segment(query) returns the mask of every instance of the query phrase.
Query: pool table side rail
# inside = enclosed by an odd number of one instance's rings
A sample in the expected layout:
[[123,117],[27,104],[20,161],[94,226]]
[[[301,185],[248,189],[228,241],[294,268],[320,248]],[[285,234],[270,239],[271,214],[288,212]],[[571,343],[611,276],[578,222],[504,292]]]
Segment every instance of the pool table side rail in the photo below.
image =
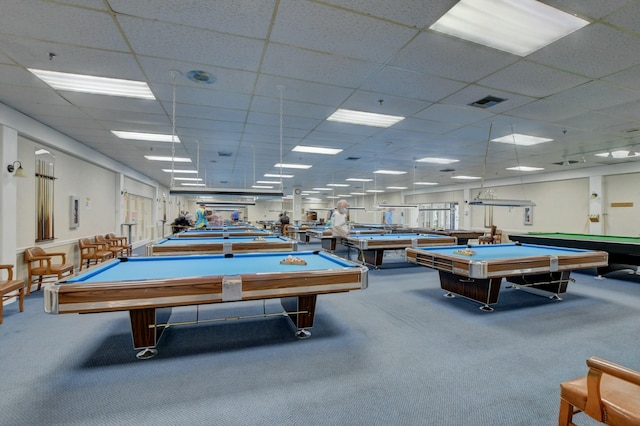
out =
[[[120,311],[150,307],[170,307],[218,303],[234,301],[252,300],[344,292],[365,289],[368,285],[367,267],[353,267],[346,270],[341,268],[337,269],[291,272],[277,272],[269,274],[243,274],[239,276],[213,276],[178,278],[159,280],[127,281],[116,282],[68,283],[60,282],[54,285],[46,286],[44,293],[45,303],[45,312],[50,314]],[[240,289],[236,287],[230,291],[225,291],[225,282],[236,277],[241,277]]]
[[270,252],[297,251],[297,242],[290,240],[288,241],[279,241],[273,242],[265,241],[239,242],[219,243],[178,245],[152,244],[148,246],[146,250],[147,256],[168,255],[210,254],[233,253]]
[[411,263],[471,278],[481,279],[525,275],[540,273],[595,268],[608,265],[608,253],[598,251],[546,256],[535,256],[512,258],[494,259],[490,261],[476,260],[438,253],[420,251],[413,248],[406,248],[406,260]]

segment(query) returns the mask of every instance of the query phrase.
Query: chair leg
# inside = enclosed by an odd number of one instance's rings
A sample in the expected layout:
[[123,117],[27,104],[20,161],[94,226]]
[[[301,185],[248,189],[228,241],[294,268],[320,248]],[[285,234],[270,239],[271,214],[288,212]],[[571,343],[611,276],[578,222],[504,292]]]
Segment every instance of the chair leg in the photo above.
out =
[[574,412],[574,407],[562,398],[560,401],[560,408],[558,422],[558,426],[575,426],[572,421],[572,417]]

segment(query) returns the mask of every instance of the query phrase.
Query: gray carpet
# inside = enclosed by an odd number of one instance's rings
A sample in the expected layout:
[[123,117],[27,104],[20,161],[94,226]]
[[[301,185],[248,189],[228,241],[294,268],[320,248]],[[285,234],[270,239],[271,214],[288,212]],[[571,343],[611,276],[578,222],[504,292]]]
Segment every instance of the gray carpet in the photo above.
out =
[[[460,298],[444,299],[436,271],[404,263],[398,253],[391,252],[380,270],[370,270],[368,290],[319,296],[315,323],[310,339],[296,340],[287,319],[281,317],[223,322],[170,328],[159,345],[159,354],[151,360],[138,361],[131,345],[127,313],[48,315],[43,312],[42,291],[26,299],[25,313],[18,313],[16,304],[5,307],[5,322],[0,327],[0,425],[477,425],[557,425],[559,382],[586,374],[585,358],[596,355],[640,370],[640,277],[618,273],[603,281],[588,273],[576,274],[562,302],[517,290],[504,289],[493,313],[482,313],[476,303]],[[279,311],[278,301],[237,303],[200,307],[200,318]],[[174,319],[194,318],[194,308],[174,309]],[[595,424],[583,415],[575,416],[577,424]]]

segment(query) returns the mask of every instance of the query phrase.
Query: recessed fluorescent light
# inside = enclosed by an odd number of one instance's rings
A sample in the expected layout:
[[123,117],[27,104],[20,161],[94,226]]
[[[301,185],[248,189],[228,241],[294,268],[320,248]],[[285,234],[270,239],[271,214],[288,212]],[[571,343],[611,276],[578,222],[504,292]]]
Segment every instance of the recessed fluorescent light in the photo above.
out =
[[319,154],[335,155],[343,151],[342,149],[327,148],[308,146],[299,145],[294,147],[292,151],[299,152]]
[[184,162],[191,163],[191,159],[189,158],[178,157],[164,156],[157,156],[145,155],[144,157],[149,160],[154,161],[178,162]]
[[521,56],[526,56],[543,47],[589,24],[587,21],[535,0],[461,0],[429,28],[433,30],[480,44]]
[[162,169],[163,172],[172,173],[179,173],[192,174],[196,174],[199,173],[195,170],[186,170],[166,169]]
[[438,183],[432,182],[414,182],[414,185],[428,185],[432,186],[434,185],[438,185]]
[[400,171],[386,170],[378,170],[373,172],[375,174],[380,174],[399,175],[405,174],[408,172],[404,171]]
[[273,189],[273,186],[261,185],[252,185],[252,188],[263,189]]
[[640,154],[636,153],[634,154],[636,155],[629,155],[629,151],[625,150],[619,150],[615,151],[607,152],[603,153],[599,153],[595,154],[596,156],[603,157],[613,158],[617,159],[631,157],[639,156]]
[[273,181],[259,180],[255,182],[258,184],[279,184],[282,182],[278,181]]
[[175,142],[179,143],[181,142],[178,136],[175,136],[167,134],[158,134],[137,132],[121,131],[110,131],[119,138],[125,139],[136,140],[152,141],[159,142],[171,142],[175,140]]
[[266,173],[268,174],[264,174],[264,177],[283,178],[293,178],[294,176],[295,175],[276,174]]
[[204,179],[200,178],[182,177],[174,177],[173,179],[176,181],[201,181]]
[[371,193],[382,193],[386,192],[384,190],[372,189],[370,190],[366,190],[366,192]]
[[317,188],[313,188],[313,190],[321,191],[325,191],[332,190],[332,188],[324,187],[326,188],[318,187]]
[[408,187],[400,186],[389,186],[385,188],[389,189],[402,190],[408,189],[406,188]]
[[207,185],[203,183],[183,183],[180,185],[185,186],[203,187],[204,187]]
[[544,168],[527,166],[516,166],[512,167],[506,168],[506,170],[521,171],[535,171],[544,170]]
[[346,181],[363,182],[369,182],[373,181],[373,179],[363,178],[347,178]]
[[432,157],[424,157],[424,158],[416,160],[418,162],[423,162],[439,164],[449,164],[461,161],[460,160]]
[[513,144],[521,146],[530,146],[546,142],[553,141],[553,139],[547,138],[538,137],[514,133],[514,134],[507,135],[499,138],[492,139],[491,141],[494,142]]
[[454,176],[450,177],[453,179],[466,180],[478,180],[482,178],[480,177],[460,175],[458,176]]
[[351,185],[347,184],[340,184],[333,183],[325,185],[328,187],[348,187]]
[[406,118],[404,117],[357,111],[343,109],[339,109],[326,119],[329,121],[333,121],[353,124],[387,128]]
[[128,97],[156,100],[148,85],[144,82],[111,78],[100,77],[35,69],[28,70],[56,90],[62,90],[95,94]]
[[308,169],[312,167],[312,165],[296,164],[290,164],[278,163],[273,166],[275,168],[284,168],[303,169]]

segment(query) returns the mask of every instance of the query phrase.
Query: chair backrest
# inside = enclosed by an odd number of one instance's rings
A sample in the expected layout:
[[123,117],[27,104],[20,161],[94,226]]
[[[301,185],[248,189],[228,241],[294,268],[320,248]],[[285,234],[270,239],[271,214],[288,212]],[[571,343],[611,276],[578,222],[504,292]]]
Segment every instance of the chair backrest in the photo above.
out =
[[45,251],[40,247],[31,247],[26,249],[25,250],[24,254],[26,262],[31,262],[33,261],[35,257],[43,256],[47,255]]

